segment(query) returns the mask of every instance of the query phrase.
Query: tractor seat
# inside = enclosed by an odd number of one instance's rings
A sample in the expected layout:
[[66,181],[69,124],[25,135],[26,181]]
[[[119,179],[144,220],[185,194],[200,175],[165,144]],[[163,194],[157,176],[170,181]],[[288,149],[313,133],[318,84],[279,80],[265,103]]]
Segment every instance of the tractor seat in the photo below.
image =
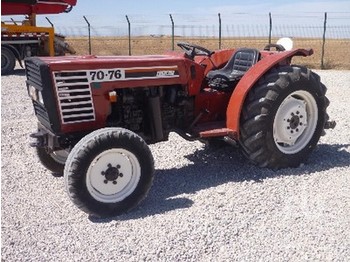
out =
[[257,49],[244,48],[240,48],[234,53],[226,65],[222,69],[214,70],[208,72],[207,77],[208,82],[209,86],[215,89],[223,91],[229,90],[235,86],[249,68],[253,66],[258,61],[260,53]]

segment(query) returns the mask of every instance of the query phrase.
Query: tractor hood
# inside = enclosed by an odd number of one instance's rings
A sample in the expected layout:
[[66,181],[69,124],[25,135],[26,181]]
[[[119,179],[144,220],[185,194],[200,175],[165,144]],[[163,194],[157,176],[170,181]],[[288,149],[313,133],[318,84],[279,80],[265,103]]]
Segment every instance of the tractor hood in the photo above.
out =
[[54,82],[61,84],[62,80],[66,81],[67,79],[76,77],[80,78],[83,76],[92,87],[100,87],[100,88],[112,86],[116,88],[155,86],[180,84],[181,85],[187,84],[191,76],[187,75],[191,72],[189,69],[194,62],[182,56],[162,55],[136,56],[99,56],[89,55],[87,56],[75,56],[53,57],[46,57],[36,58],[41,64],[45,64],[51,72],[51,76]]

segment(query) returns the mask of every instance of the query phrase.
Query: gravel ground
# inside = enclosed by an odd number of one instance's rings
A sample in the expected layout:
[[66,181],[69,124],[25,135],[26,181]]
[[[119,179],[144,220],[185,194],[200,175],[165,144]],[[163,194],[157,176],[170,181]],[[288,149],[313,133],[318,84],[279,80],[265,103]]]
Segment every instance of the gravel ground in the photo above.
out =
[[350,109],[349,105],[350,89],[350,71],[318,71],[328,88],[328,96],[331,102],[328,112],[337,123],[336,129],[327,132],[306,164],[298,168],[273,171],[252,166],[233,147],[206,151],[203,143],[186,141],[173,133],[168,141],[151,146],[156,164],[155,180],[148,196],[139,207],[127,214],[111,220],[95,219],[78,210],[71,202],[65,191],[63,178],[54,176],[40,165],[33,149],[29,147],[29,133],[36,129],[36,120],[24,83],[24,70],[17,70],[16,75],[1,77],[2,162],[1,186],[2,214],[2,261],[186,261],[350,261]]

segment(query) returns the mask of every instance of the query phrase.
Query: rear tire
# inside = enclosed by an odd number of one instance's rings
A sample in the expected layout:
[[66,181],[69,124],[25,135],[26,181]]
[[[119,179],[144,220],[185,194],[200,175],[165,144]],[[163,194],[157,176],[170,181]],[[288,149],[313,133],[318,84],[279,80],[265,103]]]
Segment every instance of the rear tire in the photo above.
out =
[[7,48],[3,48],[2,46],[1,51],[1,74],[3,75],[7,75],[13,73],[15,65],[16,60],[15,56],[11,50]]
[[89,214],[100,217],[108,217],[120,215],[128,211],[134,207],[145,198],[152,184],[154,172],[154,161],[150,149],[141,137],[130,131],[122,128],[104,128],[95,131],[86,136],[79,141],[72,150],[67,160],[64,172],[66,187],[69,195],[74,204],[83,211]]
[[292,66],[284,66],[270,71],[257,83],[249,93],[245,103],[241,118],[241,136],[240,143],[246,156],[254,163],[260,166],[277,169],[287,167],[294,167],[298,166],[306,160],[318,142],[324,128],[325,122],[328,118],[326,111],[329,102],[325,95],[326,91],[326,87],[320,82],[319,76],[308,69],[304,67]]

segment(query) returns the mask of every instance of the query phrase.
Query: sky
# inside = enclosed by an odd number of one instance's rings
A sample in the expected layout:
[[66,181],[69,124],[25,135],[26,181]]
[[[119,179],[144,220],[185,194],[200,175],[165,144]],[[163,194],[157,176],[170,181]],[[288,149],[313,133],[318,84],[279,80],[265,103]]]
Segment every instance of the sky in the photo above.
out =
[[73,12],[76,15],[95,15],[134,14],[161,13],[165,14],[174,13],[185,13],[189,14],[200,13],[213,13],[247,12],[254,13],[263,12],[276,12],[280,13],[293,12],[350,12],[350,0],[321,1],[317,0],[308,0],[304,1],[296,0],[292,1],[270,0],[247,0],[243,1],[225,0],[216,1],[210,0],[202,0],[198,1],[182,0],[171,1],[167,0],[131,0],[127,1],[109,0],[100,1],[92,0],[78,0],[78,3]]
[[[125,15],[128,15],[129,20],[132,24],[133,34],[168,34],[171,22],[168,14],[172,14],[176,27],[177,34],[195,34],[199,35],[216,34],[218,19],[218,13],[220,13],[224,29],[228,35],[237,30],[235,26],[240,25],[239,29],[245,33],[254,34],[260,31],[259,26],[267,27],[269,20],[268,15],[271,11],[274,25],[292,26],[323,26],[324,12],[328,12],[328,25],[335,26],[345,26],[345,33],[349,32],[350,20],[350,0],[296,0],[292,1],[270,0],[247,0],[243,1],[227,0],[202,0],[198,1],[182,0],[171,1],[167,0],[105,0],[101,1],[91,0],[78,0],[77,4],[69,14],[52,15],[48,16],[55,26],[57,30],[69,35],[77,35],[86,34],[86,23],[81,16],[85,15],[93,27],[92,35],[124,35],[128,32]],[[49,25],[44,16],[38,18],[38,24],[45,26]]]

